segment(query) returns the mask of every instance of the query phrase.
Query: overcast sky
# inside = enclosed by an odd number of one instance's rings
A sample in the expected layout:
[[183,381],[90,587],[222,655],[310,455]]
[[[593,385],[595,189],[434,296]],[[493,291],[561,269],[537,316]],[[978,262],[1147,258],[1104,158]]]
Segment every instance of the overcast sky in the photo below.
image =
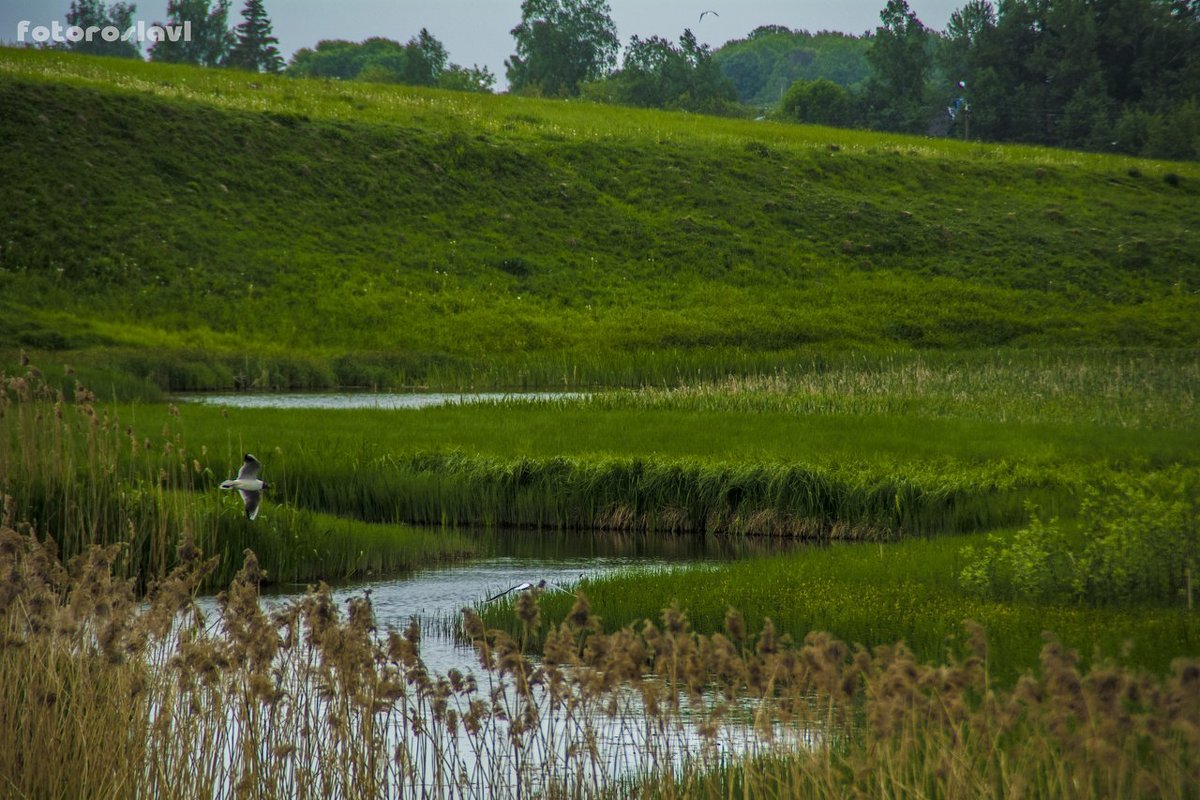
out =
[[[285,57],[324,38],[338,38],[358,41],[375,35],[406,41],[424,26],[445,44],[454,63],[487,66],[497,77],[497,90],[505,88],[504,61],[514,51],[510,31],[520,20],[521,0],[265,0]],[[759,25],[774,24],[813,31],[834,30],[857,34],[877,27],[884,0],[630,0],[609,0],[621,43],[626,45],[631,35],[658,35],[675,41],[685,28],[691,27],[700,41],[717,48],[729,39],[743,37]],[[28,20],[36,26],[64,19],[70,0],[0,0],[0,41],[14,42],[19,21]],[[927,27],[943,30],[952,10],[964,4],[966,0],[909,0],[909,5]],[[166,0],[136,0],[137,18],[150,22],[165,20]],[[239,21],[243,0],[234,0],[230,23]],[[720,14],[697,19],[704,10],[713,10]]]

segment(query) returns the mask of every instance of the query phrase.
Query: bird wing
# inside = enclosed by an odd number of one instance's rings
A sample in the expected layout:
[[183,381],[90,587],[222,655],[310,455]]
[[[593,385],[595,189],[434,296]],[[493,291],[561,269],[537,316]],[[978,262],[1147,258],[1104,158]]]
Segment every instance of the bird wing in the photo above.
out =
[[257,477],[261,469],[261,464],[253,455],[247,454],[244,457],[244,462],[238,473],[238,479],[241,480],[251,479]]
[[254,520],[258,513],[261,502],[261,491],[239,490],[245,505],[245,512],[247,519]]
[[510,587],[510,588],[496,594],[488,598],[485,602],[491,602],[512,592],[516,587]]
[[528,582],[522,582],[488,598],[485,602],[491,602],[512,592],[517,591],[523,591],[532,588],[532,584]]

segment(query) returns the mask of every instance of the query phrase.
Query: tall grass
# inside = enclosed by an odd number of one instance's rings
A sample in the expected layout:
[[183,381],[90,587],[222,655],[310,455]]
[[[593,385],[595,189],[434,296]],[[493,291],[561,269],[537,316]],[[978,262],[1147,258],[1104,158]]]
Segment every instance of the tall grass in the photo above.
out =
[[1031,497],[1068,509],[1073,502],[1072,483],[1042,483],[1038,478],[1007,468],[964,475],[924,475],[920,479],[861,466],[834,467],[666,458],[573,457],[509,458],[452,452],[380,455],[359,460],[301,449],[289,456],[288,471],[293,503],[372,520],[400,519],[414,523],[516,527],[780,536],[819,539],[881,540],[919,533],[958,532],[1011,524],[1025,519],[1024,503]]
[[[16,796],[282,798],[610,796],[669,797],[907,795],[1190,798],[1200,783],[1200,662],[1179,659],[1165,678],[1105,665],[1082,672],[1075,654],[1051,639],[1043,649],[1040,666],[1010,689],[992,682],[984,630],[968,623],[962,641],[939,663],[923,664],[903,645],[861,649],[816,632],[795,643],[768,624],[756,635],[731,611],[721,632],[699,636],[677,607],[663,610],[660,620],[605,633],[581,594],[565,619],[550,629],[539,661],[523,656],[521,642],[465,616],[480,662],[479,674],[432,675],[421,662],[419,629],[377,631],[369,598],[354,599],[343,615],[325,587],[268,613],[258,600],[259,567],[252,553],[220,599],[216,621],[204,620],[192,598],[211,564],[185,539],[176,568],[141,605],[110,569],[117,548],[92,548],[65,570],[45,545],[0,525],[0,725],[0,775]],[[534,597],[525,595],[518,606],[527,633],[541,628]]]
[[187,408],[181,422],[193,441],[228,450],[231,438],[264,451],[278,445],[280,429],[288,429],[286,465],[292,503],[364,519],[536,527],[638,529],[857,538],[986,529],[1025,522],[1025,502],[1038,502],[1048,514],[1071,515],[1083,486],[1111,482],[1114,475],[1195,463],[1200,431],[1193,424],[1200,368],[1193,352],[1010,353],[857,357],[811,361],[773,375],[591,394],[584,398],[529,402],[518,400],[407,412],[244,409]]
[[329,517],[268,500],[257,521],[245,520],[239,498],[221,493],[205,445],[192,452],[176,428],[179,412],[171,405],[159,431],[146,436],[145,425],[129,425],[77,381],[72,398],[44,380],[38,368],[30,365],[22,376],[0,375],[0,490],[15,515],[58,537],[57,545],[67,559],[94,545],[119,545],[115,562],[121,575],[135,578],[143,585],[171,570],[180,535],[188,535],[204,549],[225,555],[212,580],[223,583],[231,577],[246,547],[260,552],[272,580],[295,582],[363,576],[406,568],[425,561],[451,557],[470,548],[454,535],[434,536],[396,525],[372,525]]
[[[751,622],[770,618],[778,632],[800,639],[810,630],[827,630],[840,638],[869,648],[902,640],[921,661],[938,661],[966,617],[986,627],[990,644],[989,668],[996,681],[1010,684],[1036,665],[1045,631],[1054,631],[1065,645],[1080,650],[1085,665],[1120,655],[1124,664],[1158,672],[1166,671],[1174,658],[1200,653],[1200,617],[1188,610],[1185,597],[1138,603],[1112,596],[1103,608],[1081,607],[1033,596],[981,597],[959,585],[958,574],[970,563],[962,551],[965,544],[979,548],[988,535],[975,534],[931,539],[908,539],[883,545],[852,543],[806,548],[784,554],[759,556],[720,564],[684,565],[652,570],[631,569],[581,581],[577,587],[588,595],[592,612],[612,628],[635,624],[674,603],[685,609],[694,628],[707,635],[722,630],[728,608],[736,608]],[[510,598],[481,605],[479,612],[487,625],[517,635],[523,627]],[[546,593],[539,598],[540,613],[549,620],[569,613],[572,599],[559,593]],[[1007,538],[1010,531],[990,535]]]
[[868,354],[784,362],[768,374],[740,374],[713,381],[701,380],[624,392],[608,392],[594,396],[588,405],[602,408],[814,415],[849,414],[965,419],[1022,424],[1085,424],[1138,429],[1191,428],[1198,416],[1197,395],[1200,391],[1200,358],[1194,350],[1049,350],[1033,351],[1003,350],[948,353]]

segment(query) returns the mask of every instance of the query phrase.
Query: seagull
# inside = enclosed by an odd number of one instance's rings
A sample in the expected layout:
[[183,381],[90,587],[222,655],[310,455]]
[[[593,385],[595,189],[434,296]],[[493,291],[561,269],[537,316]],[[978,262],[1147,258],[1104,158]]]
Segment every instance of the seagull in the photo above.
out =
[[699,17],[699,21],[703,21],[704,17],[709,14],[719,17],[720,16],[718,12],[712,10],[708,10],[701,13]]
[[262,465],[252,454],[245,454],[243,464],[238,473],[237,478],[224,481],[220,484],[220,488],[225,490],[236,489],[240,492],[245,506],[245,514],[248,520],[255,520],[259,510],[262,490],[268,488],[268,484],[258,477]]
[[536,588],[544,590],[548,588],[555,591],[569,594],[568,590],[542,579],[536,585],[529,582],[522,582],[489,598],[484,602],[491,602],[513,592],[522,592],[534,588]]

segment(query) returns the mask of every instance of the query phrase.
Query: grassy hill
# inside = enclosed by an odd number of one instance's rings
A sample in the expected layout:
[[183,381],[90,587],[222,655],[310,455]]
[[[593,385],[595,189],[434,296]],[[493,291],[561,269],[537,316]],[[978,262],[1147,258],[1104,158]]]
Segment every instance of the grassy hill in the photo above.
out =
[[615,383],[772,368],[794,358],[858,350],[1103,346],[1194,347],[1200,339],[1200,167],[1051,150],[935,140],[549,101],[285,78],[0,48],[0,348],[63,351],[41,361],[102,365],[174,388],[234,385]]

